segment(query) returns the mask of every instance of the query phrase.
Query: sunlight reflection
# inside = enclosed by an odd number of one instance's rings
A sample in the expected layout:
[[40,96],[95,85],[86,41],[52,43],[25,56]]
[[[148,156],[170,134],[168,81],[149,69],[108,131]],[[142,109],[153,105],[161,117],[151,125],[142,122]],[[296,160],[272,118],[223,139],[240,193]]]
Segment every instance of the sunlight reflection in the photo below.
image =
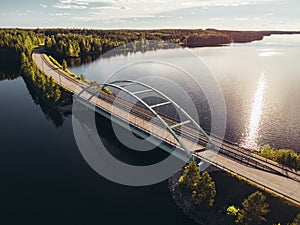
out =
[[262,113],[263,101],[265,89],[265,78],[264,73],[261,73],[256,91],[253,100],[252,106],[252,110],[248,127],[248,131],[247,136],[244,141],[243,146],[250,149],[257,149],[258,147],[256,140],[258,135],[258,133],[260,126],[260,122]]
[[267,57],[277,55],[281,55],[277,52],[269,51],[264,51],[266,52],[262,52],[258,54],[259,56],[263,57]]

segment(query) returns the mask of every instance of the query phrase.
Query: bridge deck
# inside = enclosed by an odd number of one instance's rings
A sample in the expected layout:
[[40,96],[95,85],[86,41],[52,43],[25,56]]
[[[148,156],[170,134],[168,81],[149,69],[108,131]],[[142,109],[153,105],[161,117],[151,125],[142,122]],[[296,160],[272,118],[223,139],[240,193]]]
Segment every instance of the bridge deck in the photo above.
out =
[[[277,194],[296,204],[300,205],[300,174],[282,167],[273,162],[264,159],[254,154],[245,152],[240,148],[236,146],[228,144],[214,138],[214,141],[221,146],[221,154],[219,154],[211,161],[211,156],[216,154],[211,150],[207,150],[203,152],[193,153],[198,157],[210,161],[213,165],[225,170],[235,173],[254,183],[258,186],[267,190],[272,193]],[[172,135],[159,125],[150,120],[146,120],[137,115],[130,114],[125,110],[120,107],[114,106],[110,103],[98,97],[92,97],[92,94],[88,92],[83,92],[81,97],[102,109],[118,117],[123,120],[130,122],[131,124],[144,130],[162,139],[167,142],[180,148],[180,146]],[[88,85],[71,77],[64,72],[56,67],[45,59],[41,48],[33,53],[33,58],[38,67],[48,75],[54,79],[57,83],[73,93],[78,93],[84,89]],[[192,152],[203,148],[203,146],[188,139],[180,136],[181,141],[188,146]],[[250,161],[270,169],[274,171],[273,173],[256,167],[250,166],[251,165]],[[199,139],[204,139],[203,135],[199,134]],[[244,160],[238,159],[240,156]],[[278,172],[276,175],[274,172]]]

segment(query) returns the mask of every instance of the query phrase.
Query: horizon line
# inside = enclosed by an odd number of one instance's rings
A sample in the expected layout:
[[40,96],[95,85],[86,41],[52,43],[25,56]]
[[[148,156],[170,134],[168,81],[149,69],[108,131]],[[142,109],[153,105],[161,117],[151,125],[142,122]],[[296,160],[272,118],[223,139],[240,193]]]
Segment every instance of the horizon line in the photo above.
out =
[[271,29],[246,29],[242,30],[226,28],[211,28],[213,27],[205,28],[182,28],[176,27],[152,28],[130,28],[132,27],[126,28],[98,28],[74,27],[10,27],[6,27],[0,26],[0,29],[21,29],[25,30],[27,29],[31,30],[42,29],[47,29],[52,30],[50,29],[55,29],[84,30],[116,30],[114,31],[121,30],[133,30],[131,31],[138,30],[150,30],[148,31],[155,30],[213,30],[224,31],[228,31],[255,32],[291,32],[300,33],[300,30],[291,30]]

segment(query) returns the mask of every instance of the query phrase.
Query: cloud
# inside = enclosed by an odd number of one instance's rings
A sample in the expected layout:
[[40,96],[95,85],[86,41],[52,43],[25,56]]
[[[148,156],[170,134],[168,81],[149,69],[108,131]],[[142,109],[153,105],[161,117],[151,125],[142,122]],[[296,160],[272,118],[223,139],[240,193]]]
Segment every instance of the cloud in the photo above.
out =
[[51,16],[69,16],[70,14],[71,13],[67,13],[63,12],[65,13],[55,13],[49,15]]
[[167,12],[181,9],[197,7],[203,7],[207,8],[208,7],[219,6],[228,7],[244,5],[254,5],[267,3],[272,2],[279,1],[281,0],[184,0],[186,1],[180,0],[150,0],[152,1],[144,0],[125,0],[127,1],[121,0],[59,0],[55,5],[56,7],[65,8],[84,8],[81,6],[88,6],[92,5],[92,8],[98,7],[109,6],[118,8],[123,9],[127,8],[131,8],[135,10],[135,13],[149,11],[154,13],[158,11],[163,12]]
[[[52,7],[62,9],[87,9],[90,2],[92,2],[92,0],[63,0],[59,0],[59,1],[52,6]],[[97,1],[95,0],[93,0],[93,1]]]
[[117,10],[121,9],[121,7],[117,7],[107,6],[100,6],[96,7],[92,7],[89,9],[96,10],[107,10],[108,9],[113,10]]
[[27,13],[17,13],[18,16],[27,16],[29,14]]
[[46,8],[49,6],[45,4],[40,4],[41,7]]
[[[85,21],[95,21],[95,22],[104,20],[106,21],[119,19],[120,20],[128,20],[132,19],[141,21],[142,19],[161,18],[168,18],[170,12],[175,12],[179,10],[197,8],[204,8],[208,9],[211,7],[234,7],[244,5],[258,5],[282,0],[149,0],[79,0],[56,0],[56,2],[53,6],[54,8],[65,9],[87,9],[71,19],[76,21],[80,20]],[[180,19],[184,19],[182,13],[181,13],[174,16],[173,18]],[[222,20],[222,18],[214,17],[209,20]],[[236,18],[236,20],[249,20],[246,18]]]
[[212,17],[214,18],[209,18],[209,20],[213,20],[218,21],[224,20],[224,18],[218,17]]
[[158,18],[173,18],[173,16],[165,15],[159,15]]
[[[78,5],[82,5],[99,4],[112,4],[120,2],[123,2],[119,0],[59,0],[58,4],[65,4]],[[129,2],[132,0],[128,0]]]
[[246,21],[250,19],[248,18],[242,17],[240,18],[234,18],[234,20],[242,21]]
[[84,5],[68,4],[56,4],[52,6],[55,8],[62,9],[85,9],[88,7]]

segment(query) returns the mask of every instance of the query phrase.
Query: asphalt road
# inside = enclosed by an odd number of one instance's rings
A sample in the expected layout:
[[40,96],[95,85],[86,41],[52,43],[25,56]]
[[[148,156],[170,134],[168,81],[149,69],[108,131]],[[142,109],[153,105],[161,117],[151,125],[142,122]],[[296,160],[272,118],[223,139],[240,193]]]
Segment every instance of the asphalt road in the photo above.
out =
[[[221,148],[226,154],[226,151],[240,155],[244,160],[248,157],[251,161],[274,171],[272,172],[253,167],[241,160],[238,160],[225,154],[217,154],[217,151],[209,150],[193,153],[201,158],[205,159],[212,164],[220,168],[237,174],[255,184],[261,188],[281,196],[294,203],[300,205],[300,178],[299,174],[282,167],[276,163],[265,159],[254,154],[243,152],[239,147],[231,145],[227,143],[224,144],[220,143]],[[142,118],[138,115],[130,114],[126,111],[113,105],[102,99],[97,97],[92,97],[89,92],[82,92],[81,97],[102,109],[140,128],[171,144],[180,148],[180,146],[172,135],[160,126]],[[51,77],[61,86],[73,93],[80,93],[87,84],[77,80],[55,66],[44,57],[42,47],[33,53],[33,59],[37,65],[47,76]],[[198,149],[202,149],[204,147],[183,137],[180,137],[181,141],[193,152]],[[278,171],[278,174],[273,173]]]

